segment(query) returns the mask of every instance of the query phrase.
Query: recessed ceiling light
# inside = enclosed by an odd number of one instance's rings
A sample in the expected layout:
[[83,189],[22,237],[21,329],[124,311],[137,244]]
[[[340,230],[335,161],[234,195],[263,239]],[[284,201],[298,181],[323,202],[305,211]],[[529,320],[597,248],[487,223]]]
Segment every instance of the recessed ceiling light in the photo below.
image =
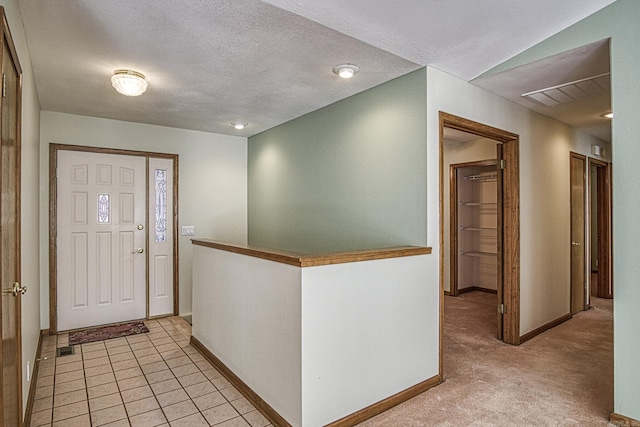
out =
[[359,67],[355,65],[351,64],[342,64],[333,68],[333,72],[340,77],[346,79],[353,77],[359,71]]
[[124,69],[115,70],[111,78],[112,86],[120,93],[127,96],[138,96],[144,93],[147,88],[147,82],[144,75],[136,71]]
[[231,124],[235,129],[240,130],[241,130],[248,126],[248,123],[243,121],[233,121],[235,122],[231,122]]
[[613,112],[608,112],[610,113],[606,113],[602,115],[602,117],[610,119],[614,118],[613,117]]

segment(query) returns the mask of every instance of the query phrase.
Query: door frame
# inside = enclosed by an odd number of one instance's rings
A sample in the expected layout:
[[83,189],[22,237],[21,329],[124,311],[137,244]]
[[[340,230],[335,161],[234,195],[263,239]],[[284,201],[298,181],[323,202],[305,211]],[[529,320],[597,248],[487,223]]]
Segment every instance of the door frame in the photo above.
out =
[[[4,7],[0,6],[0,19],[2,23],[2,39],[7,45],[17,75],[16,90],[16,107],[15,128],[16,132],[15,139],[16,148],[15,159],[16,186],[15,215],[15,231],[17,244],[16,259],[16,281],[21,283],[21,219],[21,180],[22,114],[22,86],[23,74],[15,46],[10,31]],[[23,423],[23,407],[22,346],[21,297],[19,293],[16,297],[15,317],[16,331],[16,348],[15,352],[16,362],[16,375],[17,383],[15,392],[17,393],[17,403],[16,414],[19,425]],[[4,393],[0,390],[0,424],[4,419]],[[0,341],[0,366],[4,366],[2,345]],[[2,310],[0,305],[0,331],[2,331]],[[2,62],[6,59],[0,55]]]
[[[586,240],[587,232],[587,198],[585,193],[588,188],[586,181],[587,156],[574,152],[569,152],[570,190],[570,253],[570,306],[569,310],[571,315],[573,315],[580,311],[584,311],[587,307],[588,302],[587,273],[587,255]],[[582,162],[582,172],[583,202],[581,210],[583,223],[582,226],[583,240],[580,244],[582,245],[583,267],[582,299],[581,309],[574,312],[574,301],[576,297],[573,284],[573,248],[574,244],[573,237],[573,228],[572,224],[574,220],[574,215],[578,213],[574,211],[573,206],[574,202],[573,198],[572,161],[574,159]]]
[[444,128],[447,127],[494,140],[502,144],[502,158],[507,166],[503,169],[502,216],[502,244],[498,242],[499,247],[502,251],[502,265],[503,299],[506,309],[502,317],[503,321],[503,341],[508,344],[520,345],[520,237],[519,174],[519,135],[510,132],[440,111],[439,116],[439,160],[440,240],[440,364],[442,368],[444,326],[444,235],[445,231],[442,226],[444,222],[444,174]]
[[[592,171],[595,167],[597,176],[597,186],[596,190],[597,194],[595,202],[598,216],[597,223],[598,249],[598,284],[596,296],[600,298],[613,298],[612,255],[612,210],[611,163],[588,157],[589,178],[588,189],[589,204],[590,208],[594,202],[591,197]],[[589,236],[591,233],[592,221],[589,219]],[[590,283],[591,270],[592,269],[588,268]],[[589,291],[592,285],[589,284]]]
[[[179,315],[179,296],[178,219],[178,155],[174,154],[96,147],[49,143],[49,150],[49,332],[53,334],[57,333],[57,205],[57,189],[56,174],[58,151],[77,151],[91,153],[124,155],[145,157],[146,161],[145,184],[146,188],[145,207],[149,205],[148,158],[165,158],[173,160],[173,203],[172,207],[173,221],[173,315]],[[149,318],[149,271],[148,273],[149,263],[147,258],[145,275],[146,297],[146,317]],[[149,238],[148,226],[145,226],[147,242]],[[145,219],[148,223],[148,211]]]
[[[458,195],[457,172],[460,168],[479,166],[490,166],[497,167],[497,159],[482,160],[452,164],[449,167],[449,185],[450,199],[449,204],[450,226],[449,235],[450,257],[450,285],[449,296],[459,296],[458,279],[458,242],[457,238],[459,225],[458,220]],[[497,328],[501,330],[501,325]]]

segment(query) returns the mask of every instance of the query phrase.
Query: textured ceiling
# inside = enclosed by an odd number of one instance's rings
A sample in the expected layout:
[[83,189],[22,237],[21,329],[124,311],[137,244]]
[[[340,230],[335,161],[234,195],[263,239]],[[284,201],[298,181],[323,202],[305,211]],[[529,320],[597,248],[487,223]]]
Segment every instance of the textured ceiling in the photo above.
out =
[[[613,2],[609,0],[540,0],[532,1],[492,0],[401,0],[391,2],[379,0],[318,0],[306,1],[273,0],[264,2],[256,0],[175,1],[161,0],[19,0],[41,105],[46,110],[244,136],[252,135],[427,65],[433,66],[468,80]],[[149,90],[139,98],[126,98],[111,89],[109,77],[118,68],[131,68],[147,75]],[[339,80],[331,71],[334,66],[346,62],[357,64],[362,71],[350,80]],[[235,131],[229,123],[235,120],[250,122],[244,131]]]
[[431,66],[468,81],[495,66],[614,2],[614,0],[409,0],[390,1],[378,0],[265,0],[265,2],[278,6],[419,64]]

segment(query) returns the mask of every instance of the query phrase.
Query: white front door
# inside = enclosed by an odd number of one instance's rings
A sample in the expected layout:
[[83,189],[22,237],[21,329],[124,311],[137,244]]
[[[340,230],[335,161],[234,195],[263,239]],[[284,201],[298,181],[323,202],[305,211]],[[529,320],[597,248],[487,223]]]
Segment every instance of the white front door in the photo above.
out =
[[59,150],[58,154],[57,189],[57,330],[61,331],[142,318],[146,317],[146,196],[146,157]]

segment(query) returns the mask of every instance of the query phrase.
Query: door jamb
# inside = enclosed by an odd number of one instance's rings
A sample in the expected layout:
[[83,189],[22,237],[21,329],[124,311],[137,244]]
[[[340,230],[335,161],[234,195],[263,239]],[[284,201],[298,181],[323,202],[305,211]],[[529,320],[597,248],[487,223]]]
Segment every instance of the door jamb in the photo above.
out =
[[[444,160],[443,156],[444,128],[446,127],[462,131],[501,142],[503,146],[503,156],[506,166],[503,171],[504,186],[503,193],[503,242],[502,246],[503,256],[503,298],[506,309],[503,319],[503,342],[519,346],[520,342],[520,246],[519,179],[519,136],[513,133],[476,122],[443,112],[439,112],[439,176],[440,224],[444,224]],[[444,261],[444,230],[440,226],[440,358],[442,367],[442,347],[444,331],[444,285],[443,281]]]
[[[76,151],[103,154],[111,154],[146,157],[148,170],[148,161],[149,157],[173,159],[174,176],[173,185],[173,231],[174,235],[173,262],[173,315],[179,315],[179,293],[178,224],[178,154],[173,154],[131,150],[61,144],[49,143],[49,150],[49,332],[53,334],[57,333],[57,193],[56,172],[58,151]],[[148,293],[149,289],[148,272],[146,271],[146,282],[147,305],[146,312],[148,317]],[[147,199],[148,197],[148,176],[145,180]],[[149,266],[147,261],[147,270]]]
[[[612,211],[611,165],[610,163],[589,157],[588,159],[589,177],[588,190],[589,196],[589,207],[594,202],[591,198],[591,181],[592,167],[596,167],[596,173],[598,178],[597,189],[597,201],[596,199],[598,214],[597,233],[600,237],[597,242],[598,248],[598,283],[597,296],[603,298],[613,298],[612,257],[612,234],[611,225]],[[601,274],[607,278],[607,283],[601,280]],[[590,232],[592,223],[590,219],[589,224]],[[591,268],[587,269],[591,274]]]

